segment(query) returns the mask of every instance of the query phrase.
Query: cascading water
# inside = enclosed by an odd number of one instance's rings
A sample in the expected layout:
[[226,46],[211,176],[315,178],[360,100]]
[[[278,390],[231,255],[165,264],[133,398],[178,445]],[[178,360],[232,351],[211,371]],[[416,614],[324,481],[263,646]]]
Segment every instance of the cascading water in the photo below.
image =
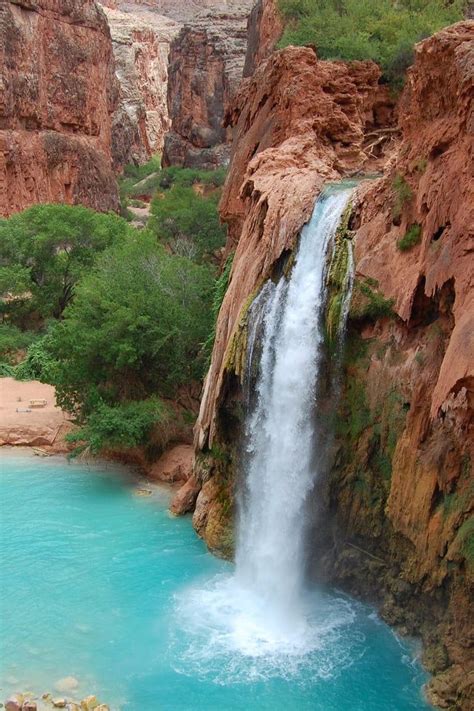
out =
[[[335,665],[341,667],[356,653],[352,645],[355,641],[347,629],[354,617],[352,605],[345,599],[305,589],[305,533],[308,522],[307,503],[325,459],[325,447],[314,426],[318,408],[318,385],[323,351],[327,264],[337,229],[351,193],[350,189],[330,188],[317,202],[310,221],[303,229],[291,276],[282,276],[276,284],[268,280],[249,311],[246,380],[245,384],[247,409],[246,444],[240,496],[235,575],[218,578],[205,588],[187,591],[179,612],[187,624],[186,631],[201,639],[204,633],[208,643],[193,646],[187,662],[224,665],[226,679],[236,663],[235,653],[252,660],[259,659],[258,674],[287,675],[293,662],[295,674],[300,665],[314,664],[311,674],[325,673]],[[339,337],[347,315],[346,298],[342,304]],[[344,646],[335,644],[343,627],[346,631]],[[352,278],[349,274],[345,287],[350,292]],[[256,674],[255,668],[251,666],[247,673]]]
[[[248,421],[247,434],[247,476],[241,498],[237,548],[237,577],[242,585],[254,590],[272,612],[274,623],[285,636],[288,630],[298,634],[298,624],[304,620],[300,610],[304,571],[305,505],[318,473],[314,455],[314,415],[317,408],[317,386],[324,335],[323,312],[325,305],[325,280],[328,251],[351,192],[347,190],[329,192],[317,202],[311,220],[303,229],[295,264],[289,280],[283,277],[276,285],[268,282],[251,310],[250,323],[263,323],[260,331],[264,341],[259,364],[256,403]],[[250,331],[247,370],[253,371],[255,329]],[[347,309],[342,308],[342,317],[346,319]]]

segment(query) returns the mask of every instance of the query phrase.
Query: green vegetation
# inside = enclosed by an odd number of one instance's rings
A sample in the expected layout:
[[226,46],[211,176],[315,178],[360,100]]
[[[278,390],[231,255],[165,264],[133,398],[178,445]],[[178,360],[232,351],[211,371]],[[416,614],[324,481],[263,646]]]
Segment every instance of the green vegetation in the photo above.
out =
[[408,251],[421,242],[422,232],[421,227],[417,222],[409,228],[405,234],[397,243],[397,248],[403,252]]
[[207,197],[198,193],[191,187],[182,187],[176,184],[163,195],[159,195],[152,201],[150,227],[162,242],[170,248],[173,253],[188,257],[199,262],[206,261],[218,249],[222,247],[225,241],[225,228],[220,222],[217,208],[220,194],[213,192]]
[[458,531],[457,538],[460,544],[461,552],[465,558],[469,566],[474,567],[474,517],[471,515],[462,525]]
[[462,19],[465,0],[382,0],[295,0],[279,0],[279,6],[287,23],[280,46],[315,44],[319,58],[328,59],[358,60],[371,59],[380,64],[385,80],[396,86],[401,85],[406,70],[413,60],[413,47],[415,43],[445,26]]
[[[141,180],[159,180],[150,229],[135,230],[121,217],[96,213],[85,208],[60,205],[39,205],[0,222],[0,374],[26,380],[37,379],[55,386],[58,403],[75,418],[81,428],[70,438],[95,453],[106,447],[130,447],[152,441],[151,447],[160,447],[169,432],[185,425],[185,415],[166,403],[177,398],[179,389],[202,377],[209,361],[205,343],[212,344],[216,319],[227,285],[232,260],[228,260],[221,277],[215,282],[214,250],[223,246],[225,232],[218,219],[217,205],[225,171],[161,170],[157,158],[142,167],[127,167],[122,183],[126,191]],[[195,414],[186,413],[188,423]]]
[[172,167],[161,169],[159,156],[155,156],[147,163],[141,166],[130,165],[125,167],[123,175],[119,182],[120,194],[123,202],[128,200],[129,204],[133,204],[132,198],[140,196],[152,196],[155,192],[168,190],[174,186],[183,187],[191,187],[198,184],[211,188],[220,188],[224,183],[226,175],[226,168],[211,170]]
[[39,319],[59,318],[73,297],[77,282],[92,266],[98,254],[114,243],[124,239],[128,230],[126,222],[115,215],[97,213],[82,206],[56,205],[37,205],[0,222],[0,317],[23,330]]
[[147,231],[135,233],[126,243],[108,251],[99,260],[97,266],[80,284],[74,301],[64,314],[64,319],[52,329],[48,351],[57,364],[53,378],[59,404],[80,419],[87,417],[103,402],[110,405],[127,401],[139,400],[152,396],[173,397],[178,386],[203,375],[205,360],[200,344],[204,341],[211,328],[211,299],[213,279],[209,267],[199,266],[187,259],[168,254]]
[[217,318],[229,284],[230,274],[232,268],[234,253],[231,253],[228,257],[226,261],[222,272],[215,282],[213,290],[212,308],[213,326],[203,347],[204,352],[207,354],[208,362],[210,361],[216,333]]
[[22,331],[15,326],[8,323],[0,323],[0,361],[12,365],[16,362],[19,352],[25,351],[35,338],[35,334],[30,331]]
[[345,210],[336,234],[334,250],[328,272],[327,283],[328,294],[326,312],[326,332],[330,344],[333,343],[339,327],[342,309],[344,301],[350,254],[349,250],[353,247],[348,243],[351,236],[349,229],[349,222],[352,211],[352,204],[350,203]]
[[153,429],[157,424],[167,420],[169,415],[160,399],[150,398],[146,400],[126,402],[111,406],[101,401],[90,415],[86,423],[82,428],[68,436],[68,440],[75,443],[79,443],[78,452],[87,446],[93,454],[97,454],[106,447],[133,447],[145,441],[150,436]]
[[367,319],[375,321],[380,318],[390,318],[394,316],[393,308],[394,300],[385,298],[381,293],[376,290],[378,287],[378,282],[370,278],[364,280],[356,279],[354,284],[349,316],[351,320],[362,320]]
[[401,175],[397,174],[393,182],[392,186],[395,196],[392,211],[392,216],[394,221],[397,222],[400,220],[405,205],[411,201],[413,197],[413,193],[405,178]]

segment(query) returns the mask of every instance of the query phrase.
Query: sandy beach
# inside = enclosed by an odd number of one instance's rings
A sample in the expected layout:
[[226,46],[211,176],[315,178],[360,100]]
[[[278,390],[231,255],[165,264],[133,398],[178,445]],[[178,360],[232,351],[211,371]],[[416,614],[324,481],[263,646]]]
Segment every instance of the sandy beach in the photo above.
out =
[[[18,381],[12,378],[0,378],[0,445],[45,447],[48,451],[62,452],[68,450],[64,440],[65,435],[73,427],[67,416],[56,404],[55,393],[53,386],[35,381]],[[45,407],[34,407],[34,401],[46,401]]]

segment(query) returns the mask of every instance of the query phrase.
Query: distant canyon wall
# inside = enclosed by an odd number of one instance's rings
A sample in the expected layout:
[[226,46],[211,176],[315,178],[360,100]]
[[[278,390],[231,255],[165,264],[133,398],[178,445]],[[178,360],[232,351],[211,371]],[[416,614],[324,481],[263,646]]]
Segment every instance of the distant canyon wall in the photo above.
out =
[[0,63],[2,67],[0,90],[0,214],[7,215],[38,202],[81,203],[99,210],[118,209],[117,187],[111,164],[112,134],[110,122],[118,101],[118,86],[115,80],[111,40],[105,17],[93,0],[10,0],[0,5]]
[[[171,130],[165,151],[167,164],[215,167],[227,161],[230,132],[221,126],[225,108],[242,75],[246,46],[246,20],[253,3],[249,0],[242,3],[233,0],[177,2],[165,0],[105,0],[101,3],[90,0],[8,0],[0,5],[0,214],[6,216],[38,202],[61,202],[84,205],[103,211],[119,209],[116,175],[128,162],[142,163],[164,149],[165,135]],[[172,63],[170,87],[167,82],[170,50]]]
[[179,31],[180,24],[165,16],[149,12],[142,15],[137,7],[133,13],[120,10],[120,3],[110,1],[107,5],[103,3],[111,33],[115,63],[115,70],[120,89],[118,104],[112,118],[112,151],[114,166],[118,171],[125,164],[134,162],[140,164],[147,161],[151,155],[162,152],[164,137],[170,126],[167,103],[168,59],[170,43]]
[[231,133],[224,125],[224,116],[242,78],[247,47],[247,21],[253,0],[239,3],[239,10],[230,11],[223,2],[222,10],[203,13],[183,28],[171,45],[169,63],[168,104],[171,123],[171,128],[165,139],[163,159],[165,165],[178,165],[186,167],[213,168],[227,164],[230,152]]
[[254,0],[197,0],[191,2],[160,0],[104,0],[102,4],[107,16],[112,36],[117,76],[120,86],[119,105],[114,115],[112,132],[114,165],[118,168],[129,162],[144,163],[153,153],[163,153],[163,164],[211,168],[227,163],[231,136],[223,125],[225,110],[242,76],[247,44],[247,22]]

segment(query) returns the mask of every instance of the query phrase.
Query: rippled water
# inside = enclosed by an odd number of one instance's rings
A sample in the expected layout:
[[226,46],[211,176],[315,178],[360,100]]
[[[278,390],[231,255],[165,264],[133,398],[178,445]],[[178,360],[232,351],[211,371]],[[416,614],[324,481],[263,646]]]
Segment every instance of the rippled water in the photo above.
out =
[[[2,582],[0,589],[0,621],[1,643],[0,678],[1,695],[28,688],[41,693],[52,688],[56,680],[71,675],[81,681],[77,696],[91,692],[121,711],[244,711],[403,711],[427,709],[420,692],[425,676],[413,659],[413,650],[397,639],[369,608],[340,593],[323,589],[311,591],[304,600],[311,633],[304,648],[293,649],[289,634],[286,647],[270,637],[259,598],[241,599],[250,592],[238,589],[233,581],[233,566],[212,557],[196,537],[189,520],[172,518],[167,512],[168,493],[158,489],[151,498],[133,496],[134,484],[115,467],[108,471],[76,464],[70,465],[62,460],[15,456],[2,456],[0,480],[0,535]],[[249,629],[249,616],[239,619],[241,607],[255,610],[250,619],[265,625],[265,637],[259,645],[258,627]]]

